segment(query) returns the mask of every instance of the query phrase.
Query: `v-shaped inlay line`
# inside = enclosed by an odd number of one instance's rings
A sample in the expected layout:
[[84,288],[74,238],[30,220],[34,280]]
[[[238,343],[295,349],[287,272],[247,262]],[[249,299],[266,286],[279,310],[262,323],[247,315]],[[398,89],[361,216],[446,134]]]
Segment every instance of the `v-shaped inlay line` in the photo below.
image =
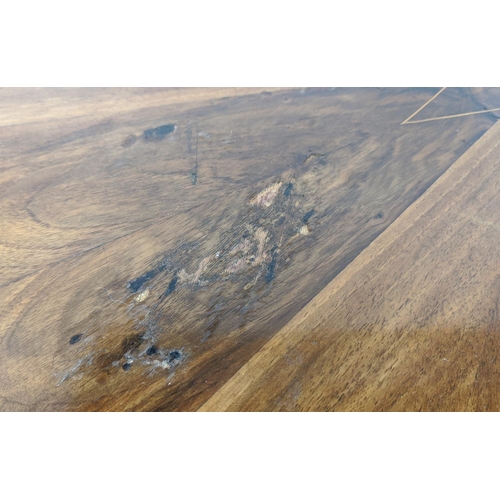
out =
[[426,122],[446,119],[466,116],[478,114],[487,113],[495,111],[500,111],[500,108],[494,108],[485,110],[475,111],[451,115],[442,116],[429,118],[420,120],[409,121],[414,117],[422,110],[431,102],[441,94],[447,87],[443,87],[432,97],[417,110],[405,120],[401,124],[401,125],[422,123]]

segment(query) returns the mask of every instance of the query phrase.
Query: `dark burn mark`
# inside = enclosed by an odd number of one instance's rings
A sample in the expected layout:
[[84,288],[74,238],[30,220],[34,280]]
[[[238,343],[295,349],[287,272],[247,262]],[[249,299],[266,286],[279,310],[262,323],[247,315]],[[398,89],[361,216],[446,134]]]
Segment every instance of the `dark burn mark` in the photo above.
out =
[[144,131],[142,136],[145,141],[152,141],[161,140],[167,135],[175,131],[175,124],[167,124],[154,128],[148,129]]
[[170,282],[166,291],[164,295],[166,297],[168,296],[175,291],[178,278],[176,275]]
[[128,371],[131,367],[131,363],[126,363],[122,365],[122,367],[124,371]]
[[380,219],[383,218],[383,214],[379,212],[379,213],[376,214],[374,218],[376,219]]
[[312,217],[316,214],[316,211],[313,209],[309,211],[303,216],[302,221],[305,224],[307,224]]
[[278,251],[277,253],[276,248],[273,248],[272,253],[272,259],[268,266],[266,273],[265,278],[266,283],[269,283],[274,279],[275,275],[275,269],[277,261],[278,255]]
[[146,353],[148,356],[152,356],[158,353],[156,346],[152,345],[154,346],[151,346],[147,349]]
[[180,351],[176,350],[174,350],[168,353],[168,359],[169,363],[172,363],[181,359],[182,355]]
[[155,268],[145,273],[137,279],[128,282],[127,287],[133,292],[131,293],[136,293],[145,283],[151,279],[155,278],[158,274],[166,269],[166,264],[162,262]]
[[293,185],[292,183],[288,183],[284,192],[284,196],[287,197],[289,197],[290,196],[294,186]]
[[83,335],[83,334],[79,333],[81,334],[76,334],[71,337],[68,344],[73,345],[79,342],[81,339]]

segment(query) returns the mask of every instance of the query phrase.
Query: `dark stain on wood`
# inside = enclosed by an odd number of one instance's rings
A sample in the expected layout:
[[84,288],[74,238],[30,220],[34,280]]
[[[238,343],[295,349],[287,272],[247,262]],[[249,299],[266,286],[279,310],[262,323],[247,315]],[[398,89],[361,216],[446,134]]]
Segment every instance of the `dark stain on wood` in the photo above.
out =
[[154,268],[146,272],[138,278],[135,279],[127,283],[127,287],[134,293],[138,292],[143,286],[146,283],[157,276],[159,274],[167,269],[167,263],[162,261]]
[[165,292],[164,297],[166,297],[170,295],[175,291],[177,284],[178,280],[178,276],[174,276],[171,281],[170,281],[167,289]]
[[145,141],[156,141],[164,139],[168,135],[174,132],[175,128],[175,124],[166,124],[154,128],[148,129],[144,131],[142,136]]
[[269,283],[274,279],[275,275],[275,270],[277,262],[278,257],[278,253],[276,248],[274,248],[271,252],[272,258],[267,268],[265,278],[266,283]]
[[290,196],[293,189],[293,183],[288,183],[286,186],[286,187],[283,194],[284,194],[285,197],[289,197]]
[[69,343],[71,345],[73,345],[77,343],[82,339],[83,335],[84,334],[79,333],[74,335],[70,338]]
[[158,353],[156,346],[152,345],[146,351],[146,355],[151,356],[152,356]]
[[302,221],[305,224],[307,224],[312,217],[316,214],[316,211],[313,209],[309,211],[303,216]]

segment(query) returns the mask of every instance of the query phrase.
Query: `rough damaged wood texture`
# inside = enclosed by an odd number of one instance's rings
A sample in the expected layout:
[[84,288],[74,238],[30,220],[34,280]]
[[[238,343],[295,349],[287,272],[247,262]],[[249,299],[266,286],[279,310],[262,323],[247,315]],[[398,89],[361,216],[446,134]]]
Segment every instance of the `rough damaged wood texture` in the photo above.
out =
[[216,394],[204,405],[203,410],[426,411],[500,411],[500,177],[500,124],[496,124],[449,169],[442,177],[304,308]]
[[[266,357],[271,345],[283,346],[283,333],[320,299],[303,309],[325,286],[321,298],[375,245],[400,223],[398,217],[413,204],[455,163],[497,120],[496,111],[401,125],[440,89],[371,89],[0,89],[0,280],[3,292],[0,302],[0,410],[137,411],[216,409],[330,409],[344,399],[345,409],[372,409],[347,391],[354,384],[379,384],[379,358],[355,357],[353,348],[334,343],[336,338],[347,338],[346,324],[324,325],[310,331],[311,345],[298,353]],[[497,89],[445,89],[420,112],[413,120],[495,109],[500,101]],[[392,290],[400,299],[406,292],[387,279],[366,301],[362,315],[347,302],[338,317],[371,317],[370,305]],[[436,304],[421,312],[419,334],[401,326],[394,335],[431,335],[426,317],[433,317]],[[446,231],[420,243],[422,255],[440,248],[440,238],[454,227],[445,221]],[[413,358],[425,368],[429,343],[415,341]],[[446,324],[466,345],[469,323],[463,322],[459,331]],[[289,340],[307,338],[305,322]],[[372,408],[394,408],[381,395]],[[247,373],[249,388],[238,393],[242,373]],[[312,325],[321,325],[326,311],[318,309]],[[405,380],[399,376],[390,385],[391,396]],[[338,365],[338,356],[351,357],[352,365]],[[390,310],[381,309],[384,324],[391,321]],[[477,289],[490,286],[482,274]],[[357,323],[350,329],[359,336],[362,331]],[[398,351],[391,351],[393,363],[399,362]],[[265,360],[272,372],[267,373],[259,359]],[[414,302],[425,295],[411,291]],[[336,388],[346,384],[344,396]]]

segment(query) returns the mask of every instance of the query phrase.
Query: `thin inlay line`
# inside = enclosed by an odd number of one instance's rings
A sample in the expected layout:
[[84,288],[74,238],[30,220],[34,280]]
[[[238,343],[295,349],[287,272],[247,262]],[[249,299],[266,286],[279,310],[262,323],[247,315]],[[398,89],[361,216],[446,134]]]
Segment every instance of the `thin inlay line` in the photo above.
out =
[[491,109],[483,110],[463,113],[452,115],[443,116],[439,117],[435,117],[431,118],[401,123],[404,124],[415,124],[433,121],[466,116],[472,115],[492,112],[496,111],[500,111],[500,108],[493,108]]
[[[418,109],[409,117],[400,124],[403,125],[407,123],[422,110],[431,102],[441,94],[446,88],[447,87],[443,87],[432,97]],[[416,122],[411,122],[414,123]]]

